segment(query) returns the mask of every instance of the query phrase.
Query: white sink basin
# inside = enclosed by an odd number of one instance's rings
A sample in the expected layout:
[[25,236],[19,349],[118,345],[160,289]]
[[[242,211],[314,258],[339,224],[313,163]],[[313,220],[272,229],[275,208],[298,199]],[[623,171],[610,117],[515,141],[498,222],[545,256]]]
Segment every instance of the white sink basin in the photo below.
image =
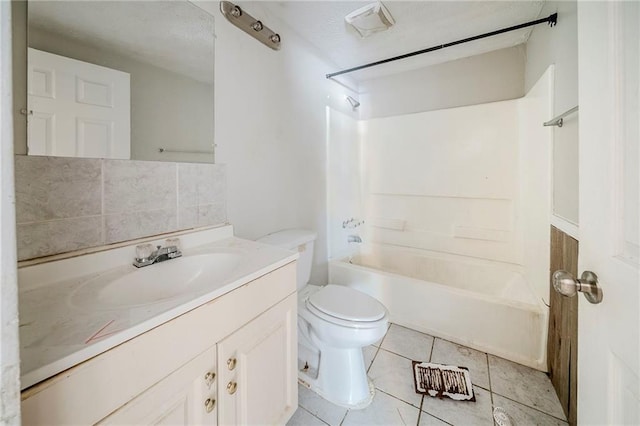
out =
[[108,309],[134,307],[160,302],[200,291],[209,288],[213,289],[217,283],[222,283],[236,268],[243,258],[242,254],[237,253],[218,252],[212,253],[188,256],[170,260],[141,268],[125,274],[108,274],[94,278],[84,283],[72,293],[70,301],[73,306],[83,308]]

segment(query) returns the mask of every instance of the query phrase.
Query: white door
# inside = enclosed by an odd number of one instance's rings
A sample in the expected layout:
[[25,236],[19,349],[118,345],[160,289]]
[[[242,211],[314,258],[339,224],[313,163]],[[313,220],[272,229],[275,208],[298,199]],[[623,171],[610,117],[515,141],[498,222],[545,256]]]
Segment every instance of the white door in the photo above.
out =
[[28,53],[28,109],[32,112],[28,120],[28,154],[74,157],[109,158],[130,159],[130,75],[124,72],[29,48]]
[[223,426],[230,425],[266,425],[285,424],[298,406],[297,395],[297,295],[293,294],[218,343],[218,366],[219,424]]
[[604,300],[599,304],[591,304],[580,295],[578,335],[578,423],[603,425],[640,424],[640,363],[639,340],[640,335],[639,212],[639,122],[640,110],[638,105],[640,72],[640,3],[636,1],[624,2],[578,2],[580,138],[580,246],[579,271],[589,270],[597,273]]

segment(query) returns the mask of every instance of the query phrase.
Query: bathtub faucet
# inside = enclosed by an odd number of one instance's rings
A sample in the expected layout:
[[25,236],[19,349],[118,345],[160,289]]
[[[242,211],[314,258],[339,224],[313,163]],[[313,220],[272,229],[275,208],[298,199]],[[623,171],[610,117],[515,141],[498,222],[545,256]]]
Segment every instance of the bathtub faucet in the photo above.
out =
[[349,235],[348,238],[348,243],[362,243],[362,240],[360,236],[356,235]]

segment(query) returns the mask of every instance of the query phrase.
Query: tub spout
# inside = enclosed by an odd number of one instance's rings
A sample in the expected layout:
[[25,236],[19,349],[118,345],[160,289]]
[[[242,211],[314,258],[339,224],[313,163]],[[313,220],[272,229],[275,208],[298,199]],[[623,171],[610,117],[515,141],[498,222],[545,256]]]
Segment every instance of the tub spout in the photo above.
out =
[[362,243],[362,240],[360,236],[356,235],[349,235],[348,238],[348,243]]

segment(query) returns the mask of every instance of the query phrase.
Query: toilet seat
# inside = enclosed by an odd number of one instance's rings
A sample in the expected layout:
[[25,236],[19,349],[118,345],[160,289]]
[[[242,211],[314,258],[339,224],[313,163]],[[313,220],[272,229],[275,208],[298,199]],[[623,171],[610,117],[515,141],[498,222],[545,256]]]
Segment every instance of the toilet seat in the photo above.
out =
[[358,328],[374,328],[379,326],[380,321],[387,321],[387,310],[381,303],[374,298],[368,295],[344,286],[332,285],[327,285],[311,295],[306,299],[305,304],[308,310],[316,316],[325,320],[331,323],[347,327]]

